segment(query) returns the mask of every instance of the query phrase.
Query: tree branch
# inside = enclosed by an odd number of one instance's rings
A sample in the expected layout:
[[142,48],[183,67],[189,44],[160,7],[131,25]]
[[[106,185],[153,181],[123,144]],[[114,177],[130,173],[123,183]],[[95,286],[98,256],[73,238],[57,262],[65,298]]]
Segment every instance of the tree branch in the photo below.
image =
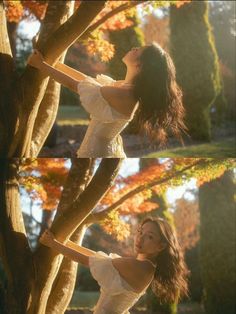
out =
[[83,1],[79,7],[75,12],[68,20],[68,21],[63,24],[47,39],[46,43],[42,45],[38,42],[37,48],[43,53],[44,57],[47,62],[51,63],[55,62],[58,57],[63,53],[63,51],[73,44],[86,30],[91,22],[99,13],[103,8],[106,2],[105,0],[99,1]]
[[140,1],[128,2],[124,4],[123,4],[109,12],[101,18],[96,22],[89,26],[87,30],[85,32],[80,38],[80,40],[85,40],[92,32],[109,19],[115,15],[121,12],[132,8],[142,3],[147,2],[147,3],[151,1],[140,0],[142,1]]
[[113,210],[115,210],[121,206],[126,200],[143,191],[151,188],[155,186],[160,185],[167,182],[172,179],[180,176],[184,174],[186,171],[191,169],[199,165],[205,163],[207,164],[211,161],[206,161],[198,160],[198,161],[193,163],[193,164],[187,166],[180,170],[175,172],[170,175],[168,175],[164,178],[155,180],[147,184],[147,183],[144,184],[134,189],[126,194],[122,197],[116,202],[109,206],[104,210],[98,213],[95,213],[91,215],[86,219],[85,223],[87,224],[91,224],[104,219],[108,216],[106,215]]
[[73,233],[86,218],[111,186],[114,180],[117,175],[121,165],[121,159],[113,158],[111,159],[107,158],[102,160],[94,176],[91,181],[86,188],[81,194],[79,198],[75,200],[71,207],[65,212],[59,213],[57,219],[55,219],[51,229],[54,234],[59,241],[63,241],[71,235],[74,234]]
[[67,179],[63,188],[62,194],[60,200],[55,218],[56,219],[61,212],[65,212],[75,201],[85,189],[87,185],[87,183],[92,175],[90,170],[94,163],[94,159],[84,158],[73,158],[71,168],[68,175]]

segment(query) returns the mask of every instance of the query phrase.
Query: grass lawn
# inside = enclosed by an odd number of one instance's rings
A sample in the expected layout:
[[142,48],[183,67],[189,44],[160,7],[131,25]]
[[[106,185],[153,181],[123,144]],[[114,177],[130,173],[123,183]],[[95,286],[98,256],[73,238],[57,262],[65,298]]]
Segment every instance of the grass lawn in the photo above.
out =
[[58,125],[88,125],[89,120],[89,116],[81,106],[59,106],[58,114],[57,117],[57,121]]
[[236,157],[236,143],[235,138],[230,138],[223,141],[196,145],[187,146],[182,148],[179,148],[164,150],[146,155],[145,157],[151,158],[160,157],[215,157]]

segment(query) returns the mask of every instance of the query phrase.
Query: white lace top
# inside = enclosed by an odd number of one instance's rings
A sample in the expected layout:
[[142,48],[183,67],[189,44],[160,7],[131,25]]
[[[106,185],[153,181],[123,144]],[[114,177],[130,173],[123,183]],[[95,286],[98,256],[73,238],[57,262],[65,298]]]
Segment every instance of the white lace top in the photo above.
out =
[[122,278],[112,263],[112,258],[119,258],[120,256],[116,254],[112,254],[108,255],[103,252],[99,251],[93,256],[89,256],[89,264],[91,273],[94,278],[100,286],[100,297],[96,306],[93,313],[96,314],[129,314],[129,309],[138,301],[141,296],[145,293],[148,286],[140,293],[135,292],[131,286]]
[[99,157],[110,158],[125,158],[126,156],[123,149],[123,143],[120,134],[122,131],[132,119],[137,106],[136,105],[132,115],[128,117],[118,112],[108,104],[106,100],[103,97],[100,90],[101,86],[108,85],[112,85],[115,81],[111,78],[105,75],[98,75],[96,79],[89,77],[78,83],[78,92],[80,96],[81,104],[90,115],[91,120],[82,143],[77,153],[77,157],[86,158],[84,157],[94,158]]

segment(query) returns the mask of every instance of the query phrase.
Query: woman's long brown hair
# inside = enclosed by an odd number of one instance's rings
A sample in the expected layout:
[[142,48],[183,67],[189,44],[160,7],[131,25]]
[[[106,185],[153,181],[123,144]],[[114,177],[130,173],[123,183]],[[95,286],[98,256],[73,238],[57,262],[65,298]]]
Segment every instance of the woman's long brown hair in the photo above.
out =
[[184,122],[185,110],[182,101],[182,92],[176,81],[176,72],[174,64],[169,54],[165,51],[157,44],[153,43],[145,48],[140,58],[140,70],[134,80],[134,95],[139,102],[139,106],[136,112],[136,119],[140,129],[140,133],[144,131],[151,140],[155,142],[159,142],[161,145],[167,143],[168,134],[171,133],[182,142],[182,136],[186,131],[187,129]]
[[170,303],[177,302],[183,296],[188,296],[188,286],[187,282],[188,270],[185,263],[182,251],[178,242],[176,234],[173,229],[165,219],[149,217],[142,221],[141,226],[148,222],[154,223],[157,227],[160,234],[161,240],[164,245],[164,249],[158,253],[156,260],[157,265],[153,280],[151,284],[152,289],[159,299],[160,303]]

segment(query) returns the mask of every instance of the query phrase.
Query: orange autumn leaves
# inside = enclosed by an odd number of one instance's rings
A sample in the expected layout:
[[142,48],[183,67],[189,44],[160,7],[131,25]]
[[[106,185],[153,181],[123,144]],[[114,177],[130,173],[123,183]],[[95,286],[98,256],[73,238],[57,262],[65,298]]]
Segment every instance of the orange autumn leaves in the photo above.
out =
[[[126,177],[118,176],[114,184],[107,193],[100,203],[100,208],[106,209],[113,204],[120,200],[122,197],[129,196],[119,207],[119,213],[123,215],[136,213],[148,212],[157,207],[156,203],[150,201],[152,194],[163,194],[169,187],[180,186],[192,178],[196,178],[196,184],[199,186],[204,183],[219,177],[229,168],[235,167],[235,162],[231,159],[190,158],[166,158],[152,164],[144,169]],[[36,198],[40,199],[42,203],[42,208],[50,210],[55,208],[59,200],[63,186],[65,182],[69,169],[69,164],[67,159],[57,158],[40,158],[36,159],[26,159],[22,165],[20,171],[21,184]],[[188,166],[191,168],[182,174],[177,176],[177,172]],[[129,193],[141,187],[143,190],[130,196]],[[155,182],[154,186],[150,188],[148,184]],[[167,177],[166,182],[158,183]]]
[[[136,13],[135,1],[125,1],[107,1],[103,10],[98,15],[92,23],[95,23],[103,18],[107,15],[111,14],[111,17],[102,23],[92,34],[86,41],[85,45],[89,54],[99,56],[102,61],[105,62],[111,60],[115,52],[115,48],[109,41],[108,31],[113,30],[118,30],[133,26],[132,18]],[[35,0],[5,0],[6,8],[7,21],[17,23],[26,18],[31,19],[37,18],[40,21],[44,19],[45,13],[48,5],[48,1],[44,0],[39,1]],[[152,1],[152,2],[144,0],[142,5],[146,5],[148,3],[159,7],[168,5],[169,4],[175,4],[178,8],[184,4],[190,2],[191,0]],[[111,12],[116,12],[118,8],[125,8],[125,10],[118,12],[113,16]],[[77,9],[81,2],[77,0],[75,3],[75,9]]]
[[20,184],[26,191],[32,199],[41,205],[40,207],[44,210],[53,210],[57,208],[58,203],[60,199],[62,188],[65,182],[68,171],[68,167],[66,167],[66,159],[54,158],[39,158],[37,159],[27,159],[22,162],[20,169]]
[[44,18],[47,6],[47,1],[30,1],[24,0],[26,1],[14,0],[7,0],[6,2],[5,0],[6,6],[6,15],[9,22],[13,22],[18,23],[22,19],[27,18],[31,18],[35,17],[40,20]]
[[[190,158],[167,158],[163,159],[153,159],[153,163],[144,169],[126,177],[118,176],[114,184],[101,201],[99,205],[99,211],[104,209],[107,213],[106,217],[101,224],[106,232],[113,235],[119,240],[126,238],[129,234],[129,225],[125,224],[127,219],[119,219],[122,217],[150,212],[158,207],[157,203],[150,198],[155,194],[162,195],[168,188],[182,185],[189,181],[191,178],[195,178],[198,186],[204,183],[220,177],[227,169],[231,169],[236,166],[235,160],[231,159]],[[20,184],[27,192],[31,198],[38,203],[43,210],[52,210],[56,209],[69,169],[69,163],[67,159],[40,158],[35,160],[26,159],[21,166],[20,173]],[[116,210],[109,211],[109,208],[124,197],[125,199]],[[189,169],[180,174],[177,173],[189,166]],[[189,234],[195,238],[195,234],[190,230]],[[141,187],[138,193],[132,193]],[[152,183],[156,183],[153,187],[148,186]],[[167,178],[165,182],[162,181]]]

